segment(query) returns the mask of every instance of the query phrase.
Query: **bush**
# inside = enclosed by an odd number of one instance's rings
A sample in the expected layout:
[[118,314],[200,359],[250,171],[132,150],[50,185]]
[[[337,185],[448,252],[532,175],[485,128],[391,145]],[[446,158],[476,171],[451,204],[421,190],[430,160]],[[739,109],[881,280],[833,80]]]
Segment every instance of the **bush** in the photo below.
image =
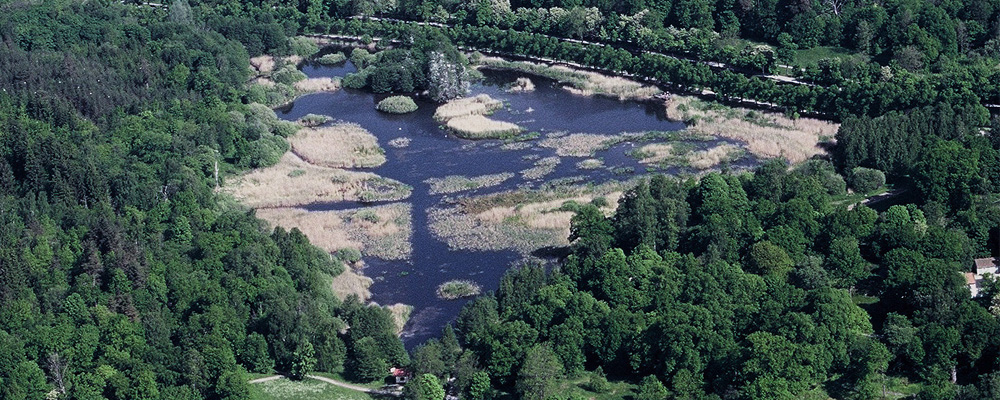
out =
[[294,37],[289,39],[289,46],[292,54],[307,58],[319,52],[318,46],[308,38],[299,36],[301,37]]
[[376,57],[368,52],[366,49],[357,48],[352,51],[350,58],[351,62],[359,69],[359,71],[374,63]]
[[355,73],[350,73],[345,76],[342,81],[342,85],[347,88],[356,89],[362,89],[367,86],[370,73],[371,69],[362,69]]
[[317,59],[317,62],[324,65],[331,65],[341,63],[346,60],[346,56],[341,52],[336,52],[338,53],[333,53],[327,54]]
[[350,263],[358,263],[361,259],[361,254],[359,250],[355,248],[346,248],[338,250],[335,254],[335,257],[343,262]]
[[599,371],[595,371],[595,372],[590,378],[587,384],[587,389],[592,392],[597,393],[608,393],[611,389],[610,385],[607,379],[604,375],[602,369],[601,371],[599,366]]
[[885,174],[880,170],[861,167],[856,167],[851,171],[850,184],[854,191],[860,193],[870,193],[883,187],[886,181]]
[[416,111],[419,108],[412,98],[405,96],[392,96],[384,99],[377,104],[376,109],[383,112],[395,114],[404,114]]
[[272,78],[275,82],[283,84],[290,85],[307,78],[307,76],[303,73],[292,66],[287,66],[271,74]]

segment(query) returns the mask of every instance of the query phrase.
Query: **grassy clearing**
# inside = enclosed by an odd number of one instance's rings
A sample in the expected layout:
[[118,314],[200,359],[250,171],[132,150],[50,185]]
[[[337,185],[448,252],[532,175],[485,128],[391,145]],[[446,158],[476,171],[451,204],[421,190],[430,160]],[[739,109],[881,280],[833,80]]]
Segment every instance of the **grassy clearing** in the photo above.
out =
[[351,123],[341,123],[333,125],[316,128],[304,128],[288,139],[293,151],[308,163],[319,166],[335,168],[368,168],[378,166],[386,162],[384,151],[379,145],[376,137],[359,125]]
[[352,390],[312,379],[306,379],[302,381],[293,381],[283,378],[253,385],[260,390],[256,399],[261,400],[367,400],[374,399],[369,394]]
[[430,228],[434,235],[447,243],[451,249],[490,250],[512,249],[526,254],[543,247],[555,247],[568,245],[569,228],[570,220],[574,214],[572,205],[589,203],[602,197],[602,211],[609,214],[613,211],[622,192],[627,184],[621,183],[609,183],[596,186],[564,186],[550,187],[544,190],[522,190],[460,199],[457,205],[447,208],[433,208],[429,210]]
[[581,398],[596,400],[613,400],[633,398],[637,388],[629,383],[620,381],[608,381],[607,391],[602,393],[592,392],[588,388],[591,377],[594,373],[591,371],[586,371],[578,377],[567,379],[559,383],[560,392],[569,395],[574,394]]
[[405,96],[390,96],[377,103],[376,108],[379,111],[394,114],[404,114],[414,112],[419,108],[412,98]]
[[791,119],[779,114],[727,107],[684,96],[674,96],[667,105],[667,113],[671,118],[684,121],[688,124],[688,130],[695,133],[718,136],[746,143],[746,149],[751,153],[761,158],[783,157],[794,163],[801,162],[823,152],[817,145],[821,140],[835,135],[839,125],[834,123],[808,118]]
[[539,159],[535,162],[533,167],[521,171],[522,177],[527,180],[535,180],[540,179],[554,172],[557,165],[561,163],[561,159],[557,156],[552,156]]
[[531,92],[536,89],[535,85],[529,78],[525,77],[518,77],[512,85],[506,90],[509,92]]
[[309,211],[297,208],[282,208],[262,209],[257,211],[257,216],[275,226],[281,226],[289,229],[298,228],[308,237],[312,243],[329,252],[350,248],[360,250],[361,254],[386,260],[406,260],[412,255],[412,206],[407,203],[393,203],[380,206],[338,211]]
[[396,330],[397,335],[401,334],[405,326],[411,315],[414,308],[413,306],[400,303],[384,306],[392,315]]
[[447,300],[453,300],[465,297],[471,297],[479,295],[481,292],[481,286],[474,282],[469,280],[450,280],[452,281],[445,282],[438,286],[436,293],[439,298]]
[[610,76],[594,72],[577,70],[563,66],[542,64],[518,61],[509,61],[493,57],[480,57],[478,66],[485,68],[516,71],[540,76],[558,81],[573,93],[586,96],[597,95],[612,97],[621,100],[641,100],[648,99],[661,92],[658,88],[642,84],[625,78]]
[[412,189],[408,185],[370,173],[315,166],[306,162],[294,154],[290,152],[284,155],[277,165],[270,167],[251,171],[237,178],[225,187],[225,191],[233,195],[235,199],[252,208],[291,207],[317,203],[323,203],[347,201],[367,201],[400,200],[409,197]]
[[821,59],[833,59],[848,58],[856,56],[863,56],[859,53],[856,53],[846,48],[835,46],[816,46],[811,48],[795,50],[794,63],[801,66],[818,63]]
[[424,181],[430,186],[429,194],[433,195],[440,194],[453,193],[485,187],[490,187],[498,185],[515,176],[513,173],[499,173],[474,177],[470,178],[464,176],[456,175],[447,176],[443,178],[431,178]]

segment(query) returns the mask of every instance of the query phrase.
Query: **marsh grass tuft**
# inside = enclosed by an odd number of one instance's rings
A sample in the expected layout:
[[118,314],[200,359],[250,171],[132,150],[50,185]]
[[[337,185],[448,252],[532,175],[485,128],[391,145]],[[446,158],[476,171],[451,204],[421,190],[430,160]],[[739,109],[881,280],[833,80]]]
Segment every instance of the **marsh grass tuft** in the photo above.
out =
[[527,180],[535,180],[540,179],[554,172],[557,165],[560,164],[561,160],[558,156],[553,156],[540,159],[534,162],[534,167],[526,169],[521,172],[522,177]]
[[389,140],[387,143],[390,147],[397,148],[405,148],[409,146],[411,142],[411,139],[407,137],[401,137]]
[[452,131],[457,136],[469,139],[503,138],[515,135],[523,131],[520,127],[512,123],[490,119],[484,116],[504,107],[503,103],[484,94],[480,95],[453,100],[438,107],[433,117],[438,121],[444,123],[444,127]]
[[377,138],[359,125],[351,123],[339,123],[334,125],[315,128],[306,128],[301,130],[289,139],[293,151],[309,163],[320,166],[338,168],[367,168],[379,166],[385,162],[384,150],[378,144]]
[[424,181],[430,186],[429,194],[434,195],[438,194],[453,193],[487,187],[496,186],[516,176],[512,173],[499,173],[474,177],[470,178],[464,176],[454,175],[447,176],[443,178],[431,178]]
[[439,298],[447,300],[453,300],[465,297],[471,297],[479,295],[481,292],[481,286],[474,282],[469,280],[454,280],[445,282],[438,286],[436,293]]
[[332,118],[328,116],[309,113],[298,120],[299,124],[305,127],[315,127],[329,122]]
[[639,100],[648,99],[661,92],[658,88],[630,80],[625,78],[610,76],[594,72],[578,70],[558,65],[550,65],[519,61],[510,61],[492,57],[481,57],[478,62],[479,66],[485,68],[523,72],[555,80],[562,84],[573,93],[583,95],[599,95],[611,97],[621,100]]

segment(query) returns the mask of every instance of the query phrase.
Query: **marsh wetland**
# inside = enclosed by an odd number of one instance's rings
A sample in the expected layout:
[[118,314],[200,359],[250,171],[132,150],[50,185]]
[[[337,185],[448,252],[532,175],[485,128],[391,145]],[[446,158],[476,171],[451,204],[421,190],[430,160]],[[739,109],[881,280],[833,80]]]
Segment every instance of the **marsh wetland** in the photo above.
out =
[[[685,99],[678,116],[660,101],[622,100],[618,97],[587,95],[562,86],[559,81],[523,71],[483,69],[484,79],[471,87],[470,101],[491,103],[486,115],[472,114],[516,129],[506,129],[499,139],[469,140],[457,136],[435,104],[416,97],[417,110],[403,115],[376,111],[376,105],[387,96],[346,89],[304,95],[276,111],[284,121],[316,120],[323,115],[330,121],[305,128],[289,139],[291,150],[277,166],[247,174],[235,183],[234,196],[259,210],[257,215],[275,225],[301,228],[317,246],[333,252],[342,247],[357,249],[362,254],[361,268],[335,280],[334,286],[384,305],[403,303],[414,307],[402,335],[410,346],[431,337],[456,316],[467,299],[443,300],[437,288],[448,282],[459,281],[487,292],[496,289],[503,271],[526,257],[551,258],[568,245],[569,224],[575,204],[593,203],[610,215],[630,181],[651,171],[693,176],[712,169],[747,169],[759,163],[752,146],[736,137],[712,133],[710,129],[722,130],[721,122],[705,115],[722,112],[705,108],[697,100]],[[338,80],[355,69],[349,61],[332,65],[306,61],[300,68],[309,78]],[[677,121],[696,112],[701,130]],[[728,112],[728,118],[741,120],[744,115]]]

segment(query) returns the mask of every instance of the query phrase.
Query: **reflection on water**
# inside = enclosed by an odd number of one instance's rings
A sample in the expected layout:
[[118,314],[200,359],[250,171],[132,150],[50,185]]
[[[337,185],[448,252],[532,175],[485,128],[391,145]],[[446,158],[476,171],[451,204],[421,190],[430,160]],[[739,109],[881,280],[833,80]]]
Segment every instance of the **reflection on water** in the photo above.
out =
[[[404,115],[383,114],[375,110],[375,105],[383,96],[350,90],[304,96],[278,112],[281,118],[295,120],[309,113],[327,115],[336,120],[358,123],[378,137],[380,144],[386,149],[387,163],[370,171],[406,183],[414,188],[410,201],[413,205],[413,258],[409,261],[387,261],[368,259],[364,273],[376,280],[372,287],[373,301],[383,304],[403,303],[415,306],[403,339],[409,348],[438,333],[443,326],[454,319],[467,300],[447,301],[439,300],[434,293],[438,285],[451,279],[470,279],[480,284],[485,291],[495,290],[503,272],[520,257],[513,251],[475,251],[449,250],[448,245],[434,238],[428,227],[427,209],[439,204],[450,195],[430,195],[425,180],[453,175],[474,176],[507,172],[517,173],[533,166],[533,158],[554,156],[555,150],[534,145],[516,150],[502,149],[499,141],[468,141],[448,135],[432,117],[436,104],[417,100],[420,110]],[[506,93],[502,88],[520,76],[512,73],[486,72],[487,80],[472,87],[472,94],[485,93],[504,102],[506,107],[492,115],[495,119],[517,123],[530,132],[546,133],[559,132],[609,134],[650,131],[674,131],[683,129],[683,123],[666,120],[662,106],[596,97],[575,96],[558,87],[555,82],[533,77],[536,87],[534,92]],[[579,171],[574,165],[585,158],[566,157],[546,179],[574,177],[597,183],[613,179],[630,178],[613,173],[629,168],[637,173],[645,172],[645,167],[626,154],[636,145],[625,143],[597,153],[596,157],[603,160],[605,168]],[[341,76],[356,69],[349,62],[336,66],[323,66],[308,62],[302,70],[311,77]],[[543,182],[526,180],[519,174],[498,186],[473,190],[467,194],[484,194],[524,187],[536,187]],[[316,210],[352,208],[358,204],[313,204],[307,209]],[[401,136],[412,140],[407,148],[390,148],[386,143]],[[700,142],[697,146],[704,147],[717,142]]]

